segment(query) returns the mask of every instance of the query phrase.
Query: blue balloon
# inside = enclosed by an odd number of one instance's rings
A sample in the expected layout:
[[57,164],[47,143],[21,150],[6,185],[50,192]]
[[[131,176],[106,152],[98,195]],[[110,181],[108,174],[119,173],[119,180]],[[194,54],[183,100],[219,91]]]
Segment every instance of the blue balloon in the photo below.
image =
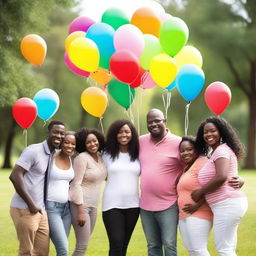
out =
[[170,92],[174,87],[175,89],[176,83],[176,78],[169,86],[165,87],[166,90]]
[[99,66],[106,69],[109,69],[109,64],[110,58],[113,54],[115,51],[113,40],[114,40],[114,35],[115,31],[113,27],[108,24],[104,23],[97,23],[90,26],[86,33],[86,37],[92,40],[97,44],[100,54],[100,61]]
[[192,64],[189,64],[182,66],[178,73],[177,78],[176,76],[177,88],[178,90],[181,95],[185,100],[190,101],[194,100],[201,91],[204,85],[205,80],[205,76],[203,71],[196,65]]
[[33,99],[35,102],[37,106],[38,110],[38,115],[41,119],[46,120],[50,119],[57,111],[59,107],[59,103],[60,103],[59,97],[55,91],[51,89],[47,88],[46,88],[38,91],[35,95]]

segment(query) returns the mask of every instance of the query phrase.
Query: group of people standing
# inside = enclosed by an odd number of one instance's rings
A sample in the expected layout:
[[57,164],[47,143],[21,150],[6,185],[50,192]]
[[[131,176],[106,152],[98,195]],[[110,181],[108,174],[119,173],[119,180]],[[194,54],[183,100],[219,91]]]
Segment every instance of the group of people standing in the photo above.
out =
[[222,256],[235,256],[237,228],[240,220],[247,210],[247,199],[239,189],[243,185],[243,181],[238,175],[237,161],[243,154],[243,147],[231,126],[223,119],[219,117],[208,118],[200,125],[196,137],[179,137],[171,133],[167,128],[163,113],[157,109],[151,109],[147,115],[147,126],[149,133],[139,137],[133,124],[127,120],[117,120],[110,126],[106,138],[97,130],[83,128],[74,133],[65,131],[65,125],[59,121],[52,121],[48,127],[48,137],[44,142],[31,145],[24,150],[17,162],[10,176],[16,192],[12,200],[10,213],[14,223],[20,244],[19,255],[36,255],[46,256],[49,252],[49,236],[56,247],[56,256],[68,255],[68,236],[72,222],[76,238],[76,244],[73,256],[85,255],[89,239],[95,226],[102,182],[106,180],[102,201],[102,215],[109,242],[109,256],[125,256],[132,233],[140,215],[147,243],[148,256],[177,256],[177,226],[179,226],[184,245],[190,256],[208,256],[207,245],[209,233],[213,225],[216,251]]

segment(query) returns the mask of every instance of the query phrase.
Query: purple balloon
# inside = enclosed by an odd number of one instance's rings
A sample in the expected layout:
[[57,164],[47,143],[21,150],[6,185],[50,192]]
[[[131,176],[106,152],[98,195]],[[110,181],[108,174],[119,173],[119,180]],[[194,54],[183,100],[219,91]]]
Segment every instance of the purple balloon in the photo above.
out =
[[71,22],[69,29],[69,34],[70,34],[75,31],[82,31],[86,32],[91,25],[95,23],[95,21],[88,17],[82,16],[80,16],[76,18]]
[[79,68],[73,64],[69,58],[67,53],[65,51],[64,57],[64,61],[66,65],[70,70],[76,74],[84,77],[88,77],[90,74],[90,73]]

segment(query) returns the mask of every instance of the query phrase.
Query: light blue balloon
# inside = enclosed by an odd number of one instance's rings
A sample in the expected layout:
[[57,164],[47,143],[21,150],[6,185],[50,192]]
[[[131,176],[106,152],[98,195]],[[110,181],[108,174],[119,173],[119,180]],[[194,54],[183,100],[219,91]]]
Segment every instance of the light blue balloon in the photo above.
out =
[[58,94],[53,90],[48,88],[46,88],[38,91],[35,95],[33,99],[35,102],[37,106],[38,110],[38,116],[45,121],[51,118],[57,111],[58,110],[60,101],[59,98]]
[[192,64],[188,64],[181,67],[176,78],[177,88],[179,92],[184,99],[188,101],[190,101],[194,100],[201,91],[204,85],[205,80],[205,76],[203,71],[196,65]]
[[100,61],[99,66],[106,69],[109,69],[109,64],[110,58],[113,54],[115,51],[113,40],[115,31],[113,27],[108,24],[104,23],[96,23],[92,25],[91,25],[87,31],[86,34],[86,38],[88,38],[92,40],[97,44],[100,54]]
[[165,87],[166,90],[170,92],[172,89],[176,87],[176,78],[169,86]]

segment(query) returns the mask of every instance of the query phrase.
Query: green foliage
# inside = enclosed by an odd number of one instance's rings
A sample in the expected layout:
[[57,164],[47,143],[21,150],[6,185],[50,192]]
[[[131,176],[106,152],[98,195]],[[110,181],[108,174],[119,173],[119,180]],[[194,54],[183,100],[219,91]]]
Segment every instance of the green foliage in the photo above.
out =
[[21,1],[17,0],[0,0],[0,7],[1,10],[0,15],[0,61],[1,65],[0,74],[1,102],[0,100],[0,106],[11,105],[18,98],[24,96],[30,97],[32,94],[32,89],[37,87],[35,80],[33,78],[33,72],[30,64],[26,63],[21,54],[19,48],[21,39],[26,35],[32,33],[40,34],[48,28],[48,15],[59,6],[70,6],[73,1],[69,0],[62,1],[58,0],[51,0],[47,1],[35,0],[34,1],[26,0]]

